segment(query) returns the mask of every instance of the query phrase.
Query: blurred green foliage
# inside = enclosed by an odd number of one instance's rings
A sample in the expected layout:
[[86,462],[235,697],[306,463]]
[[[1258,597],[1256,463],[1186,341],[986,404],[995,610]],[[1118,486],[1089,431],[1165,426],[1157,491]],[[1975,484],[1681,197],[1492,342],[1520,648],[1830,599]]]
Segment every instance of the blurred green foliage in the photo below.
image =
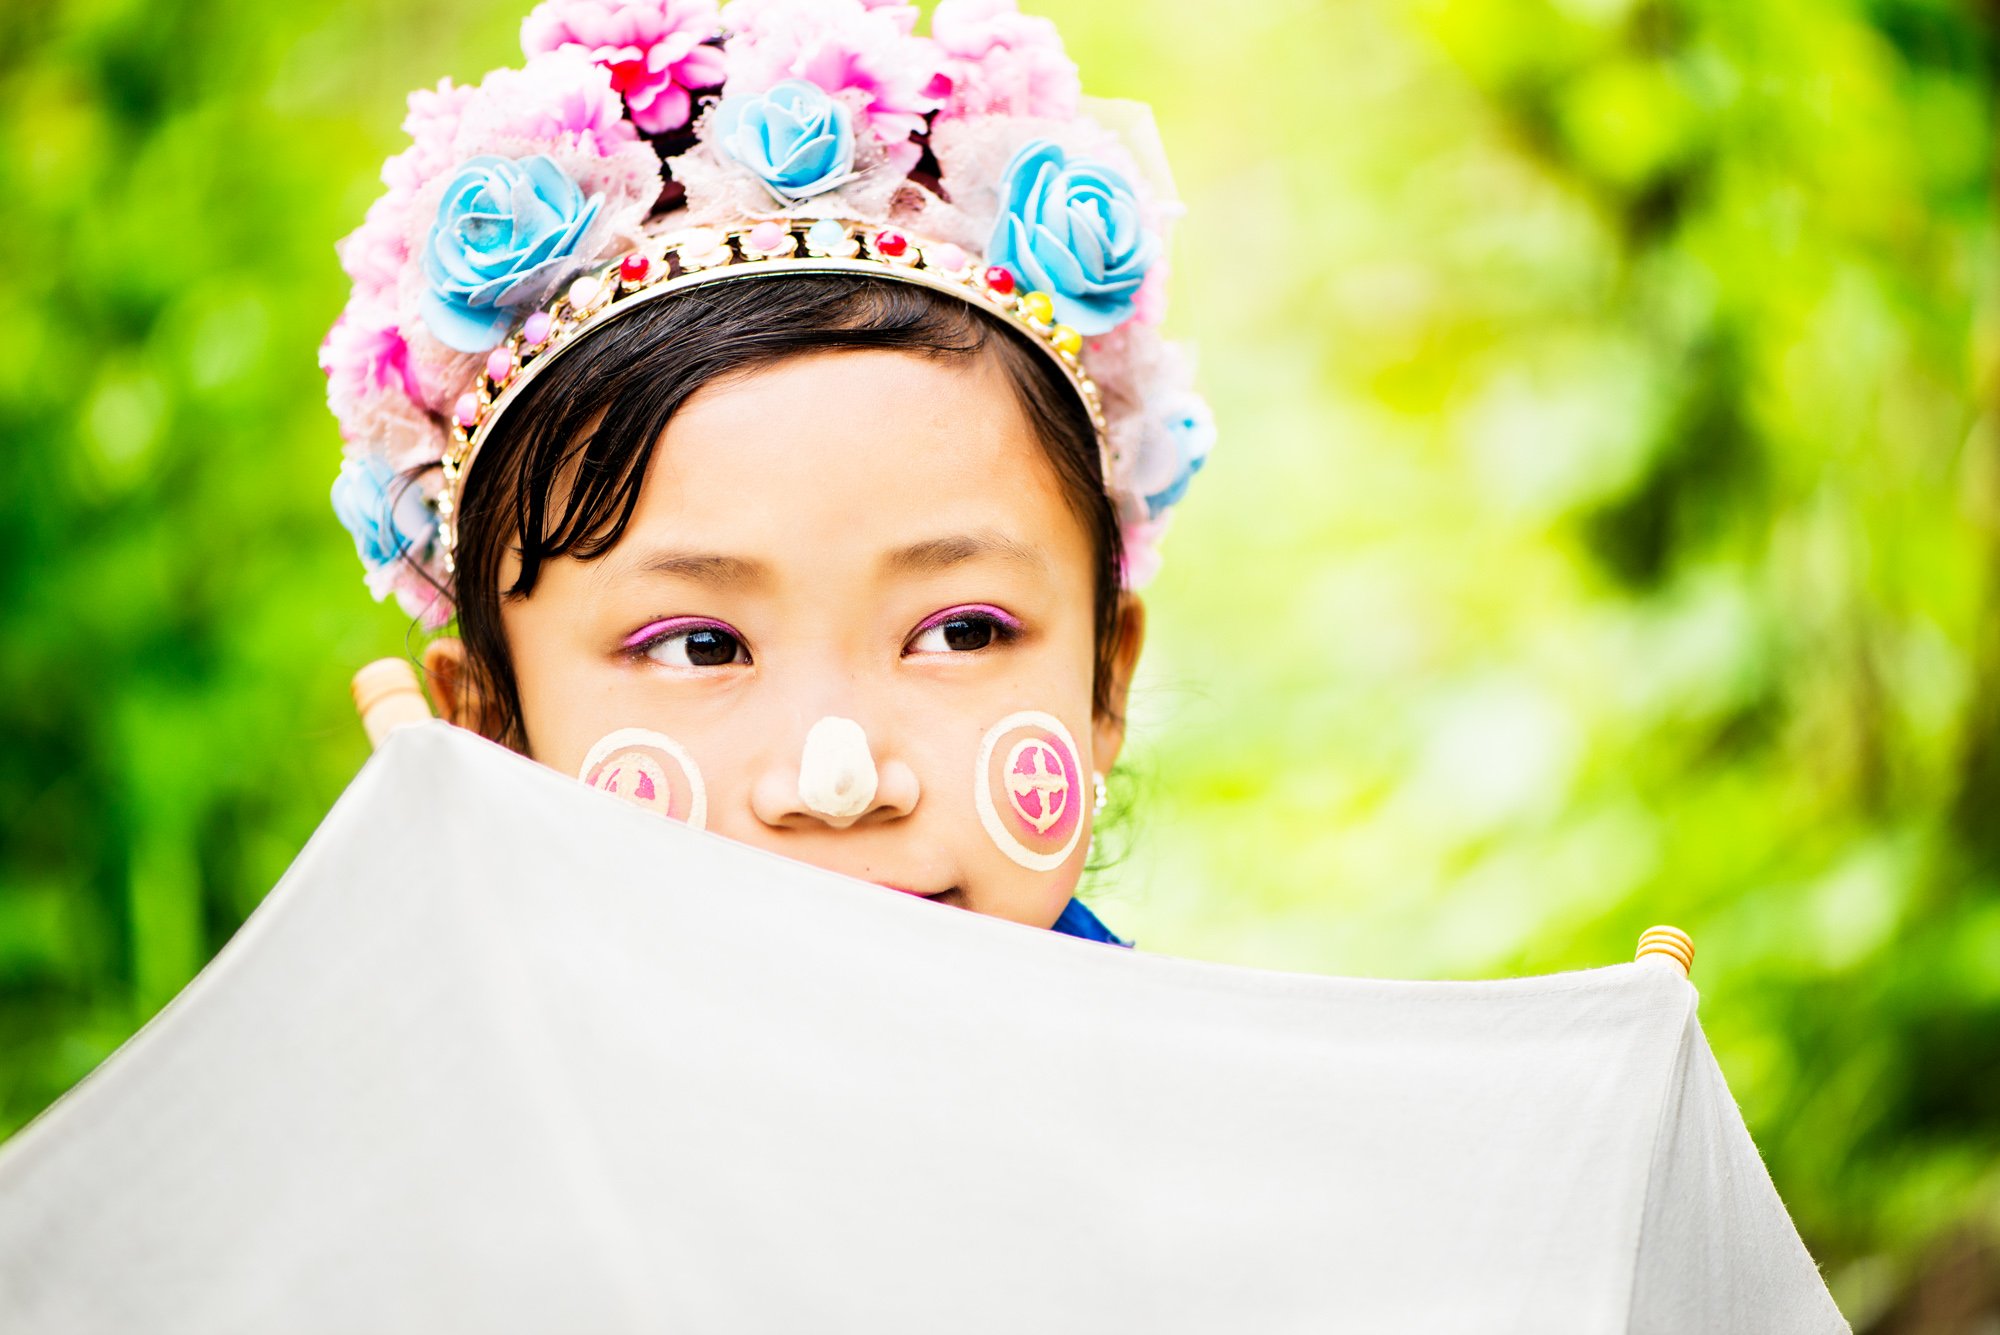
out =
[[[1133,854],[1095,893],[1112,926],[1154,949],[1313,971],[1471,977],[1612,963],[1656,920],[1693,932],[1705,1025],[1788,1204],[1860,1330],[1944,1330],[1978,1303],[1939,1266],[2000,1275],[2000,519],[1995,423],[1994,11],[1948,0],[1369,0],[1277,0],[1225,9],[1184,0],[1093,0],[1058,15],[1092,92],[1154,102],[1190,209],[1176,242],[1176,326],[1199,342],[1225,438],[1166,548],[1123,788],[1136,813]],[[366,752],[345,694],[352,668],[415,643],[406,619],[371,602],[325,497],[339,456],[313,353],[345,294],[331,242],[361,218],[411,87],[514,62],[519,2],[298,0],[283,6],[66,0],[0,10],[0,310],[0,727],[0,1130],[21,1123],[85,1073],[192,976],[277,878]]]

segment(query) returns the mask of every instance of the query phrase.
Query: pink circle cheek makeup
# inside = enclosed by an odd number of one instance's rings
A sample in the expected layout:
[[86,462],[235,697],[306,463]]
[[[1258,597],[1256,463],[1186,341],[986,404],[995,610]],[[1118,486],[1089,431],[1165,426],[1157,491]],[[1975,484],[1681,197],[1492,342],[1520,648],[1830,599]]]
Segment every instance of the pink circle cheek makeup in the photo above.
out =
[[975,802],[984,830],[1002,852],[1019,865],[1038,871],[1053,871],[1066,862],[1082,835],[1085,794],[1077,748],[1067,728],[1055,716],[1039,711],[1022,711],[1005,717],[990,729],[983,740],[975,770]]
[[1080,805],[1075,799],[1077,767],[1074,755],[1055,737],[1030,735],[1013,744],[1000,768],[999,775],[1016,835],[1027,838],[1065,842],[1077,822]]
[[683,746],[664,734],[644,729],[629,728],[612,732],[593,745],[579,770],[578,779],[591,786],[663,816],[700,828],[705,827],[706,795],[700,771]]

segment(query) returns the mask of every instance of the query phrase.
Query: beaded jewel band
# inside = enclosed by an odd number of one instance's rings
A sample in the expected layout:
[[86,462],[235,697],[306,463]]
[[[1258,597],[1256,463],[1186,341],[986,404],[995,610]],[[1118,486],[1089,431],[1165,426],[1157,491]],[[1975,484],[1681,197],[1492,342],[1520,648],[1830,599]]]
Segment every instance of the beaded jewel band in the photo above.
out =
[[518,331],[489,352],[483,372],[453,407],[438,507],[439,536],[446,573],[455,573],[456,514],[466,475],[496,420],[538,372],[591,331],[647,301],[714,282],[796,273],[852,273],[892,279],[947,293],[1008,319],[1060,368],[1084,404],[1097,442],[1101,476],[1109,480],[1118,457],[1111,450],[1101,395],[1081,362],[1082,336],[1075,328],[1055,322],[1053,300],[1047,292],[1021,290],[1014,273],[1002,266],[980,266],[964,248],[861,222],[824,218],[769,220],[738,228],[696,229],[654,241],[587,271],[546,307],[529,315]]

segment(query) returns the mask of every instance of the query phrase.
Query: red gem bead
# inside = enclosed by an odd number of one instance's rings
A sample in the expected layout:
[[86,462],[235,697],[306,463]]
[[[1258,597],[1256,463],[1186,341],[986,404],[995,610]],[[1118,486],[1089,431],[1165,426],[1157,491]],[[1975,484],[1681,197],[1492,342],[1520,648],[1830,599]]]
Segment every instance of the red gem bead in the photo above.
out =
[[1015,279],[1010,270],[1001,266],[991,266],[984,271],[984,279],[987,287],[992,291],[1003,296],[1011,294],[1015,287]]
[[620,264],[619,271],[622,281],[627,284],[635,284],[643,281],[650,268],[650,261],[644,254],[633,253],[624,257]]
[[886,230],[878,233],[875,238],[875,247],[881,254],[892,258],[902,256],[908,248],[907,238],[899,232]]

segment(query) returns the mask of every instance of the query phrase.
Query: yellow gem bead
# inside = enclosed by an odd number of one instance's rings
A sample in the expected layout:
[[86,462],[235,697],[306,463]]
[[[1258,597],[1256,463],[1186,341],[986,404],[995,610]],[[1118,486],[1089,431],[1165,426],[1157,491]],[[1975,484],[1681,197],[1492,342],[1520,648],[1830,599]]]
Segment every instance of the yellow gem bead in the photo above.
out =
[[1051,341],[1059,351],[1072,355],[1080,354],[1082,346],[1082,336],[1077,330],[1069,326],[1057,324],[1051,332]]
[[1053,302],[1049,294],[1041,291],[1030,291],[1021,298],[1022,309],[1029,318],[1045,324],[1053,320]]

